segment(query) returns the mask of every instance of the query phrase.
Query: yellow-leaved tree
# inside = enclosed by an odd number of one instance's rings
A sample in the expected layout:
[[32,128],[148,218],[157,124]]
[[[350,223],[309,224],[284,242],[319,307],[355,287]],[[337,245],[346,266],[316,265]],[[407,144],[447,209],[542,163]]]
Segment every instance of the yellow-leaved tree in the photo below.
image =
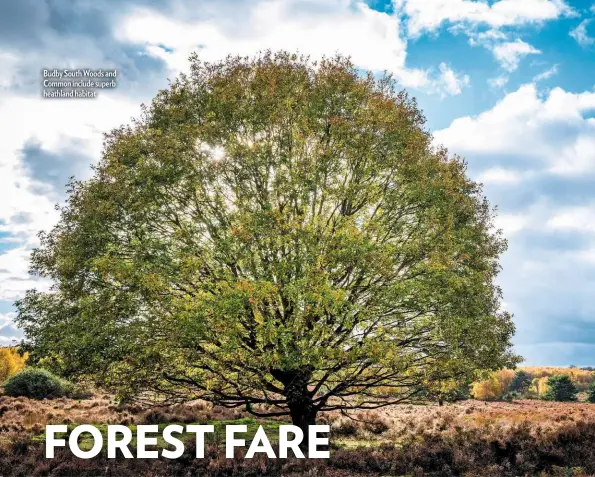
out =
[[475,399],[488,401],[489,400],[494,400],[499,399],[502,395],[502,389],[501,384],[496,375],[492,373],[492,375],[483,381],[475,382],[472,387],[472,393]]
[[531,390],[535,392],[536,393],[538,397],[543,397],[546,393],[548,389],[548,385],[547,382],[549,378],[549,377],[545,376],[540,378],[535,378],[532,382]]
[[18,352],[18,348],[14,347],[4,347],[0,349],[0,384],[4,382],[8,377],[20,371],[24,368],[27,357],[26,354],[22,357]]

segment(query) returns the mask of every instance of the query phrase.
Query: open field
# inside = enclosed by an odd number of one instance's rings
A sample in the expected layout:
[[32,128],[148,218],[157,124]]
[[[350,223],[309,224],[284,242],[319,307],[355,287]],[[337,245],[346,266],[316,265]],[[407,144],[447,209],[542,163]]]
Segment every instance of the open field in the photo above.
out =
[[[319,421],[331,424],[333,448],[330,461],[268,460],[264,458],[227,460],[222,457],[223,425],[233,423],[247,424],[251,435],[261,423],[272,437],[282,420],[257,421],[242,412],[213,407],[203,402],[148,410],[129,405],[119,407],[105,395],[86,400],[59,399],[38,401],[21,398],[0,397],[0,476],[85,476],[108,475],[121,477],[134,476],[206,475],[211,476],[302,475],[353,476],[366,475],[421,476],[464,475],[471,476],[572,475],[595,475],[595,405],[586,403],[560,403],[524,400],[511,403],[488,403],[471,400],[443,406],[432,405],[424,406],[405,405],[389,407],[381,411],[356,413],[348,417],[333,413],[321,416]],[[214,423],[218,431],[208,442],[207,459],[194,459],[191,438],[186,443],[188,457],[172,461],[121,460],[109,461],[103,457],[85,461],[74,458],[67,452],[58,452],[55,460],[43,458],[43,431],[46,424],[95,424],[104,429],[106,424],[123,424],[133,427],[139,424],[163,424],[174,423]]]

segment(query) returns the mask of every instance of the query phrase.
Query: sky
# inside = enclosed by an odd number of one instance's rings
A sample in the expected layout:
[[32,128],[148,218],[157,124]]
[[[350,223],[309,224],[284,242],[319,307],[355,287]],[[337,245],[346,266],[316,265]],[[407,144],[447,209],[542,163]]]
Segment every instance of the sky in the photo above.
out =
[[[388,71],[420,104],[436,144],[466,159],[470,177],[484,184],[485,195],[498,210],[497,226],[502,229],[509,245],[498,281],[503,290],[504,308],[515,315],[515,348],[528,365],[595,365],[595,2],[591,0],[153,0],[0,0],[0,346],[22,338],[12,321],[15,315],[14,302],[29,288],[47,289],[50,283],[28,274],[28,255],[38,243],[38,231],[49,230],[59,217],[55,206],[65,201],[68,178],[86,179],[91,175],[90,165],[100,158],[103,132],[131,121],[167,82],[188,68],[188,55],[195,50],[204,61],[221,59],[229,54],[252,55],[264,49],[300,51],[315,59],[338,52],[349,56],[361,70]],[[99,91],[94,99],[46,99],[41,95],[42,69],[117,69],[117,88]]]

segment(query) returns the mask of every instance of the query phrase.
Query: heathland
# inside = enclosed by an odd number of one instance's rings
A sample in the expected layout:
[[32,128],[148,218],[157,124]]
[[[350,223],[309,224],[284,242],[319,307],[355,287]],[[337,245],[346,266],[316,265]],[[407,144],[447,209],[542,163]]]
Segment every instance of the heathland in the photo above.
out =
[[[467,399],[440,405],[434,403],[393,405],[376,411],[360,411],[353,413],[329,412],[320,416],[319,422],[331,425],[331,458],[325,461],[269,459],[262,456],[245,461],[239,451],[236,459],[224,459],[223,426],[227,424],[248,424],[248,441],[259,425],[263,425],[270,435],[274,436],[276,427],[286,421],[280,418],[258,420],[241,411],[217,407],[203,401],[149,408],[134,404],[118,404],[111,395],[98,393],[86,399],[61,398],[37,400],[20,397],[0,396],[0,476],[89,476],[106,475],[122,477],[135,476],[288,476],[447,476],[451,475],[482,476],[569,475],[580,476],[595,475],[595,455],[591,443],[595,441],[595,404],[584,401],[585,393],[579,393],[579,402],[556,402],[539,399],[516,399],[511,401]],[[215,424],[216,433],[209,440],[205,459],[195,459],[192,440],[188,438],[185,457],[177,460],[107,459],[105,455],[89,460],[77,459],[68,450],[58,450],[55,459],[44,459],[44,429],[46,424],[94,424],[104,431],[107,424],[122,424],[132,428],[139,424],[163,424],[184,423]],[[593,376],[591,372],[569,368],[526,368],[533,374],[569,374],[581,387],[581,381]],[[511,373],[499,371],[500,380]]]

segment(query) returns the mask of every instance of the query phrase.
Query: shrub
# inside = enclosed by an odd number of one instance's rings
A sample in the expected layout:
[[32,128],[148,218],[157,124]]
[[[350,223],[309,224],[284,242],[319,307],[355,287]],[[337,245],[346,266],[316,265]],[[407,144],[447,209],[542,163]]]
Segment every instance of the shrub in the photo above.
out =
[[502,400],[509,402],[519,399],[522,397],[518,392],[511,391],[507,393],[502,397]]
[[71,383],[62,379],[43,369],[37,368],[27,368],[22,371],[8,378],[4,385],[4,394],[15,397],[20,396],[36,399],[63,397],[77,394],[75,386]]
[[565,402],[577,400],[577,390],[575,386],[568,375],[555,375],[550,377],[549,377],[547,382],[548,388],[544,396],[546,400]]
[[151,409],[144,413],[141,419],[142,424],[161,424],[166,423],[175,422],[175,419],[173,419],[171,414],[167,413],[166,409],[158,408],[154,408],[156,409]]
[[358,427],[356,422],[350,419],[344,419],[339,421],[332,426],[331,431],[332,435],[339,437],[344,437],[355,436],[358,432]]
[[364,417],[364,429],[373,434],[379,435],[387,431],[390,427],[387,421],[375,412]]

